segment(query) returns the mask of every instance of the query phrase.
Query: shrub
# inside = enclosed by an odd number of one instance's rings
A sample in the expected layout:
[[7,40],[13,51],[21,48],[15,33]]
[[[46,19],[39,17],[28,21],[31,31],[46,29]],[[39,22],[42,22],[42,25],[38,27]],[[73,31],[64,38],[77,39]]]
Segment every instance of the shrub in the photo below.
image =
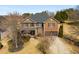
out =
[[22,37],[24,42],[28,42],[29,41],[31,37],[29,36],[24,36]]
[[18,48],[16,48],[15,42],[12,40],[8,41],[8,43],[9,49],[7,49],[11,52],[15,52],[21,50],[23,47],[23,43],[19,41],[17,43]]
[[37,45],[37,48],[44,54],[46,54],[46,52],[42,44],[41,43]]
[[3,46],[2,43],[0,43],[0,50]]
[[58,36],[62,38],[63,36],[63,25],[61,26],[60,27]]
[[73,43],[77,46],[79,46],[79,42],[77,42]]
[[39,34],[36,35],[39,37],[41,37],[43,35],[39,33]]
[[50,40],[49,39],[45,39],[41,41],[37,46],[37,47],[42,53],[46,54],[48,51],[50,44]]
[[11,40],[8,41],[9,50],[10,52],[13,48],[14,49],[13,41]]

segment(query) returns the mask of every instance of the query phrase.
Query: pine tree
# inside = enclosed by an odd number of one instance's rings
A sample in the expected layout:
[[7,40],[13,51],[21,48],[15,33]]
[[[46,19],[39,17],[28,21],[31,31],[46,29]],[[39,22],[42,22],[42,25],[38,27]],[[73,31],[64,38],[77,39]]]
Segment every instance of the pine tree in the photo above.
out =
[[61,25],[59,31],[59,35],[57,36],[62,37],[63,37],[63,25],[64,21],[68,19],[68,15],[67,15],[66,11],[58,11],[55,16],[55,17],[59,22],[60,20]]

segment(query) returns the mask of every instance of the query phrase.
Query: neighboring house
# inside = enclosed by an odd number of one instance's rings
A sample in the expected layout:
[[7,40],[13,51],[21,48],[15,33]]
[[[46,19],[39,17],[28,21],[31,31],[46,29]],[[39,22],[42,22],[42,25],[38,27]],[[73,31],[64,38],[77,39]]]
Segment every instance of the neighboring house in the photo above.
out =
[[6,31],[2,29],[0,29],[0,41],[1,39],[1,34]]
[[5,33],[6,28],[5,30],[6,27],[5,26],[5,19],[6,21],[5,17],[1,16],[0,17],[0,40],[2,35],[1,35],[4,31]]
[[43,22],[37,21],[32,20],[34,19],[29,18],[25,18],[24,23],[23,21],[21,31],[28,34],[34,35],[38,35],[39,34],[47,36],[54,35],[54,36],[58,35],[58,30],[59,32],[58,26],[59,22],[55,19],[53,18],[49,18]]
[[1,41],[1,36],[2,30],[0,28],[0,39]]

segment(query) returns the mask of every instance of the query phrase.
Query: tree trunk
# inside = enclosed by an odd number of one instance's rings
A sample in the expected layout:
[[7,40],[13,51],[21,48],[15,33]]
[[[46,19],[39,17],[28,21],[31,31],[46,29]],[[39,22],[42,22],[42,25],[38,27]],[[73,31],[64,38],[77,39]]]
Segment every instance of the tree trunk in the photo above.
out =
[[15,24],[11,25],[9,30],[10,32],[10,37],[13,42],[13,43],[16,49],[17,47],[18,49],[17,40],[17,27],[16,29]]

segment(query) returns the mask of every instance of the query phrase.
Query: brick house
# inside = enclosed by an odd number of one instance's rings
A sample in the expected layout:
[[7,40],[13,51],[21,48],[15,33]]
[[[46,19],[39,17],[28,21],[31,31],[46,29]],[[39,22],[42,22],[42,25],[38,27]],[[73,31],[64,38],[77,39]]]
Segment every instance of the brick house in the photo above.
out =
[[50,17],[51,18],[49,18],[43,22],[35,21],[33,19],[29,18],[25,18],[22,24],[21,31],[27,34],[36,35],[40,34],[43,35],[47,36],[54,35],[54,36],[58,35],[58,30],[59,32],[58,26],[59,22],[55,19]]
[[50,35],[55,36],[59,35],[58,34],[59,28],[58,29],[59,22],[60,21],[58,21],[54,18],[48,18],[48,19],[44,21],[44,35],[47,36],[52,36]]

